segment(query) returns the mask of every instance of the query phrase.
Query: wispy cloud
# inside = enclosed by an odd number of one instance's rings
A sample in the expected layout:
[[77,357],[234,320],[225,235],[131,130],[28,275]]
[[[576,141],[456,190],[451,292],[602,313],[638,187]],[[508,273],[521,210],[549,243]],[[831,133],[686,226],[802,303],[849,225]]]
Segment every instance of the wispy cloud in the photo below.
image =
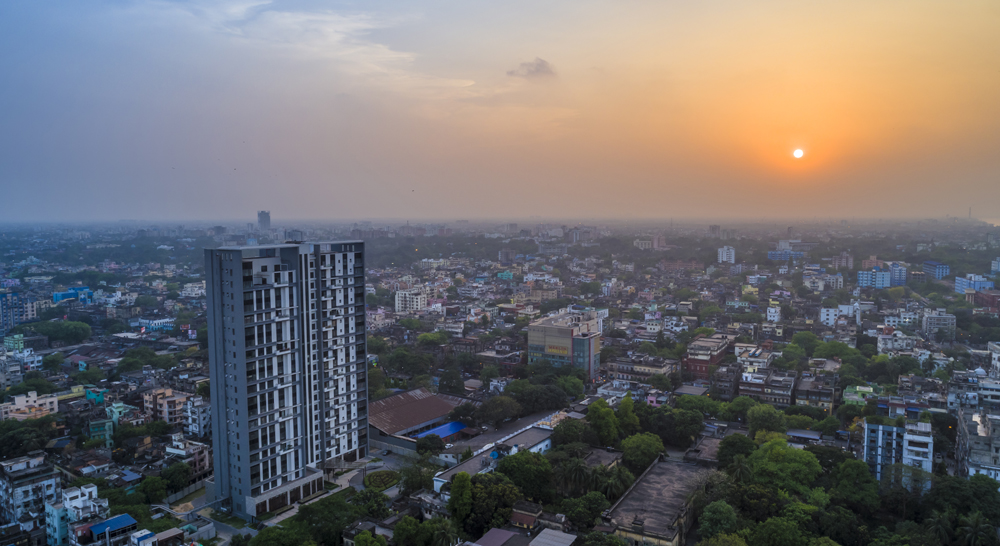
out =
[[533,61],[521,63],[518,68],[507,72],[507,76],[532,79],[537,78],[547,78],[556,76],[553,66],[550,63],[543,59],[536,57]]

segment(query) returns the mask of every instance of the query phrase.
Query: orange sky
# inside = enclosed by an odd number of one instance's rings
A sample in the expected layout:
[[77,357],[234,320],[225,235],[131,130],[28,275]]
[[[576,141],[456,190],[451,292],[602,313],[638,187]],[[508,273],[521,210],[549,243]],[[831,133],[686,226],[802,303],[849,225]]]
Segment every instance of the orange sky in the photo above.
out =
[[[1000,3],[993,1],[683,2],[389,2],[371,6],[344,3],[204,1],[177,4],[150,2],[98,4],[61,11],[0,6],[0,29],[6,36],[0,66],[17,84],[0,92],[15,109],[6,115],[7,137],[0,147],[0,181],[21,198],[39,189],[90,188],[100,199],[18,212],[28,219],[50,214],[80,219],[107,215],[121,204],[158,207],[153,217],[238,217],[266,207],[277,217],[342,218],[382,217],[431,218],[527,216],[756,217],[937,216],[973,211],[984,218],[1000,218]],[[806,151],[801,161],[791,158],[796,147]],[[164,186],[179,190],[149,198]]]

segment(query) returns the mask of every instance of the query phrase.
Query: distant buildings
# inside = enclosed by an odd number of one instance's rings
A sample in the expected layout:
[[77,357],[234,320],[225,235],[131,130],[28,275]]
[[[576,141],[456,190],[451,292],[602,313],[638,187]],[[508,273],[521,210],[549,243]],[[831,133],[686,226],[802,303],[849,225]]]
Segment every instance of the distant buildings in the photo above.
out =
[[395,309],[397,313],[408,313],[421,310],[427,308],[427,294],[421,289],[416,288],[412,289],[400,290],[395,293]]
[[258,231],[263,232],[268,232],[271,228],[271,219],[269,211],[258,211],[257,216],[257,225]]
[[730,246],[724,246],[718,249],[717,254],[718,263],[724,263],[735,264],[735,248]]
[[600,363],[600,355],[601,321],[597,311],[589,311],[581,313],[572,313],[567,310],[563,310],[556,315],[539,319],[528,325],[528,363],[532,364],[545,360],[556,366],[573,366],[583,369],[591,381],[596,380]]
[[709,337],[703,337],[697,338],[688,345],[686,354],[683,359],[683,371],[691,377],[697,379],[710,379],[711,368],[720,364],[728,351],[735,336],[717,333]]
[[923,271],[925,275],[936,280],[941,280],[950,274],[950,267],[946,264],[935,261],[925,261],[923,264]]
[[0,292],[0,335],[4,334],[14,327],[35,317],[35,307],[29,299],[27,295],[14,292]]
[[831,267],[834,269],[839,269],[844,268],[850,270],[854,269],[854,259],[853,255],[849,254],[845,251],[838,256],[834,256],[831,260]]
[[8,419],[14,419],[19,421],[40,418],[58,411],[58,398],[56,394],[43,395],[39,396],[35,391],[31,391],[26,394],[13,396],[11,401],[6,403],[0,404],[0,421]]
[[863,288],[886,289],[891,287],[892,277],[891,272],[880,267],[876,267],[869,271],[859,271],[858,274],[857,286]]
[[965,294],[966,290],[981,291],[994,289],[994,283],[983,276],[974,274],[968,274],[964,277],[955,277],[954,286],[955,284],[955,292],[959,294]]
[[929,311],[922,317],[921,326],[922,331],[927,334],[934,334],[940,330],[950,331],[950,335],[953,337],[957,323],[955,315],[945,313],[943,309],[937,309],[939,310]]

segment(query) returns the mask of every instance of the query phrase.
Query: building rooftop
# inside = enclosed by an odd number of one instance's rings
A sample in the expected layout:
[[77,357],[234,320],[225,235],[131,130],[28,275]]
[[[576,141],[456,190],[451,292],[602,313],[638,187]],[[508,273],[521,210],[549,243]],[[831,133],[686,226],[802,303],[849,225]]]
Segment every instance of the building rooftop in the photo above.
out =
[[679,530],[676,526],[677,521],[684,513],[690,496],[699,487],[709,470],[695,465],[666,460],[654,462],[611,509],[610,518],[613,526],[620,528],[641,530],[643,534],[653,534],[670,541],[676,536]]
[[127,514],[122,514],[92,526],[89,528],[93,535],[98,535],[108,531],[112,532],[137,523],[135,519],[131,516]]
[[459,397],[436,395],[425,388],[419,388],[414,390],[403,392],[371,403],[369,407],[369,420],[371,425],[388,434],[396,434],[407,431],[424,423],[445,417],[456,407],[467,400]]
[[574,535],[546,528],[539,533],[530,543],[530,546],[569,546],[578,538]]

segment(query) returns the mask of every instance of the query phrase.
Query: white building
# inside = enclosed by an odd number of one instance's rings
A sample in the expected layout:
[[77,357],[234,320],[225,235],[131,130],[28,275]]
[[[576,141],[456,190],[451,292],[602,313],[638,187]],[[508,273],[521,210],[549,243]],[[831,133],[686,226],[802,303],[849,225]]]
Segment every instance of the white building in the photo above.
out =
[[781,311],[780,307],[776,306],[768,306],[766,314],[766,319],[768,322],[777,323],[781,321]]
[[407,313],[424,309],[427,307],[427,297],[422,289],[398,290],[395,295],[395,309],[397,313]]
[[70,542],[69,531],[76,525],[90,521],[98,521],[106,519],[109,514],[109,500],[98,498],[97,485],[89,484],[79,488],[75,487],[63,490],[60,502],[47,502],[45,506],[47,542],[49,546],[68,546]]
[[205,400],[200,396],[193,396],[185,401],[183,405],[183,421],[184,433],[191,436],[207,436],[211,431],[211,405],[209,401]]
[[14,396],[12,401],[0,405],[0,420],[13,419],[21,420],[39,418],[58,411],[58,397],[54,394],[43,395],[39,396],[35,391],[31,391],[26,394]]
[[717,254],[718,259],[718,263],[724,263],[735,264],[735,251],[734,247],[728,246],[724,246],[718,249]]
[[24,456],[0,462],[0,521],[11,522],[21,522],[23,527],[27,524],[30,528],[43,527],[46,503],[54,503],[61,497],[61,478],[59,473],[51,464],[46,463],[44,451],[36,451]]

